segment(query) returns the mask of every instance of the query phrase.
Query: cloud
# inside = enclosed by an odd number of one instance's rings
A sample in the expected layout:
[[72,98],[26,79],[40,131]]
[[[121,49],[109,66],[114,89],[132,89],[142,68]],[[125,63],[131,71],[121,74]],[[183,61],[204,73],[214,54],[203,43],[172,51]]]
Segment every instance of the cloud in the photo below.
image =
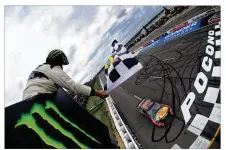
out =
[[79,72],[76,70],[74,70],[72,76],[72,77],[77,76],[75,75]]
[[76,50],[76,46],[75,45],[72,45],[69,47],[69,51],[67,55],[69,62],[73,62],[74,58],[74,55]]
[[102,68],[111,50],[110,44],[114,38],[124,42],[134,35],[143,22],[150,19],[146,16],[148,11],[150,14],[150,7],[126,6],[5,6],[5,65],[6,103],[11,104],[21,100],[23,90],[21,88],[25,86],[27,78],[31,71],[37,67],[40,64],[45,62],[46,57],[50,50],[57,48],[62,49],[68,56],[70,63],[70,65],[64,67],[64,70],[76,81],[86,82],[95,76],[98,71]]
[[117,18],[119,19],[127,15],[126,10],[127,9],[123,9],[118,13]]

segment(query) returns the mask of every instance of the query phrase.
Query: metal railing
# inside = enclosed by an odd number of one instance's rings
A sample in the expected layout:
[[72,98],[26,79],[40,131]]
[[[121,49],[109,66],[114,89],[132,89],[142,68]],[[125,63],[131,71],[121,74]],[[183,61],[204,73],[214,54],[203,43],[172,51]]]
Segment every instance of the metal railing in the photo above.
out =
[[[113,100],[109,94],[109,97],[106,98],[106,101],[109,108],[109,111],[114,122],[116,128],[119,134],[123,141],[126,148],[131,149],[139,149],[138,145],[137,144],[133,138],[133,137],[130,133],[127,127],[123,121],[116,108],[115,108]],[[103,89],[104,86],[103,83],[99,77],[99,79],[100,83]]]

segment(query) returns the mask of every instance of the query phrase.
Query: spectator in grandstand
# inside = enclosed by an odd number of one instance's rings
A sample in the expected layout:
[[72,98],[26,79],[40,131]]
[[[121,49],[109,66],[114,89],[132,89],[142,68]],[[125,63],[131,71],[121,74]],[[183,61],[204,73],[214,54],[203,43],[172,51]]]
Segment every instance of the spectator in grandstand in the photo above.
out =
[[173,6],[173,11],[172,12],[173,16],[177,16],[176,15],[181,13],[182,12],[187,8],[189,7],[186,6],[175,6],[174,8]]
[[170,9],[169,9],[165,7],[163,7],[165,14],[165,16],[168,16],[170,13],[171,12]]

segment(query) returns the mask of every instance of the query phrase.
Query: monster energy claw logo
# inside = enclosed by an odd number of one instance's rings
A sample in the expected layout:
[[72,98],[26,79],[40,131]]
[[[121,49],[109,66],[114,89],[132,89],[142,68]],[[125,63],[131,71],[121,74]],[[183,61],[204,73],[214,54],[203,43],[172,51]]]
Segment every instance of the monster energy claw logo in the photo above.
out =
[[66,148],[64,144],[61,142],[54,139],[45,133],[43,129],[38,126],[35,119],[32,115],[32,114],[37,113],[53,127],[57,130],[61,132],[60,133],[69,138],[75,143],[81,147],[82,148],[89,148],[89,147],[82,143],[75,137],[73,135],[70,131],[66,130],[55,120],[44,110],[52,108],[64,121],[68,123],[94,141],[100,144],[101,143],[88,134],[78,126],[74,123],[72,122],[63,115],[56,106],[55,104],[50,101],[46,101],[46,104],[45,109],[43,105],[35,103],[32,108],[31,107],[30,113],[22,114],[21,118],[20,118],[15,126],[15,128],[22,125],[26,125],[29,129],[30,128],[36,132],[43,141],[48,145],[52,146],[56,148]]

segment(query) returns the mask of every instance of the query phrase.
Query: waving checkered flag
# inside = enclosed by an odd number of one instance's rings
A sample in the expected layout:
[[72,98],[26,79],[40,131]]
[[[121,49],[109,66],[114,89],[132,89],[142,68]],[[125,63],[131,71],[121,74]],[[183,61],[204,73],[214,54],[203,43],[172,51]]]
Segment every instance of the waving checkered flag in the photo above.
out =
[[125,47],[120,44],[115,40],[112,44],[113,49],[112,56],[114,57],[114,61],[110,66],[108,70],[107,82],[106,83],[104,87],[105,92],[108,93],[125,81],[130,77],[133,75],[142,68],[142,66],[134,56],[134,55],[128,52]]

